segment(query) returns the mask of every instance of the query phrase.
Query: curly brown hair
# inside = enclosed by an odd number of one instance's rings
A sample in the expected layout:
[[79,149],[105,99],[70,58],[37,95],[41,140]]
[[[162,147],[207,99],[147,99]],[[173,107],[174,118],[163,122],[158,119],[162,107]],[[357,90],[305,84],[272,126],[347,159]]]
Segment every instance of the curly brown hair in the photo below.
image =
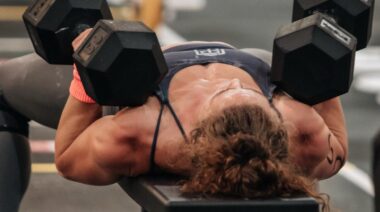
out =
[[193,170],[191,177],[182,184],[181,191],[186,194],[200,194],[207,196],[223,195],[253,199],[257,198],[288,197],[300,195],[307,195],[313,197],[322,204],[324,211],[329,211],[327,201],[314,190],[314,184],[305,177],[301,173],[289,160],[288,145],[288,134],[283,124],[272,117],[259,106],[249,105],[228,107],[220,114],[213,115],[202,121],[192,133],[190,142],[185,151],[191,155]]

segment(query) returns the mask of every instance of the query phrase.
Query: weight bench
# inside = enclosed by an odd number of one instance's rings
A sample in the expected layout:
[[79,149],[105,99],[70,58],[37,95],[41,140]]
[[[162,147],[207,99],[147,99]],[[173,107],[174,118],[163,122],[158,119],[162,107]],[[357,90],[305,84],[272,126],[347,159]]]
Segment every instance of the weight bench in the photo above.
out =
[[182,196],[179,191],[179,187],[177,183],[180,179],[179,177],[168,175],[161,176],[148,176],[133,178],[125,178],[120,181],[119,184],[128,195],[141,206],[143,212],[280,212],[319,212],[319,206],[315,199],[308,197],[287,198],[262,200],[252,200],[225,198],[194,198]]

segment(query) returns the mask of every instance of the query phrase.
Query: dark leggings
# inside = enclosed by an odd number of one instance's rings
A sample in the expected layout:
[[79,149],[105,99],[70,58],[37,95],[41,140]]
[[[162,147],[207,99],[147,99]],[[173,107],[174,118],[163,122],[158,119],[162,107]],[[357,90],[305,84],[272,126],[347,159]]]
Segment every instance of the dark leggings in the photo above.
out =
[[380,130],[374,140],[373,146],[374,151],[373,164],[373,176],[375,188],[375,210],[376,212],[380,212]]
[[7,102],[13,109],[30,119],[49,127],[56,128],[62,111],[68,96],[68,88],[72,78],[72,66],[49,65],[45,61],[35,54],[31,54],[25,56],[13,59],[0,64],[0,87]]
[[[72,76],[72,66],[60,66],[50,65],[45,62],[38,56],[34,54],[30,54],[25,56],[13,59],[0,64],[0,84],[1,94],[6,105],[2,104],[0,107],[0,114],[3,113],[9,114],[7,119],[1,119],[0,140],[0,211],[18,211],[19,205],[28,185],[31,171],[30,152],[27,133],[21,133],[14,129],[17,124],[22,122],[19,117],[25,117],[52,128],[56,128],[62,111],[68,96],[68,89]],[[13,129],[6,129],[9,125],[13,125]],[[6,122],[13,122],[11,124]]]

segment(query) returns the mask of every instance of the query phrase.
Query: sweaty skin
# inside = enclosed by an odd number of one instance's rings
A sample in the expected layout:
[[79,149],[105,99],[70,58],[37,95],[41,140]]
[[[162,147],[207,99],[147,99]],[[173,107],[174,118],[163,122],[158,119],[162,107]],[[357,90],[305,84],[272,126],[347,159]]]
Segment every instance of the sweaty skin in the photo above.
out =
[[281,112],[288,130],[292,138],[290,144],[290,152],[294,160],[308,175],[318,179],[326,179],[336,174],[342,167],[346,161],[348,152],[347,135],[343,110],[339,98],[337,97],[311,107],[294,100],[284,95],[276,97],[274,103],[277,109]]
[[[134,176],[149,172],[149,157],[154,131],[159,113],[160,103],[156,97],[150,97],[146,103],[139,107],[123,109],[115,115],[102,117],[100,105],[83,103],[70,96],[61,117],[56,137],[56,153],[55,158],[57,167],[61,175],[69,179],[84,183],[98,185],[104,185],[116,182],[123,176]],[[338,97],[312,107],[308,106],[296,101],[285,95],[276,95],[273,104],[281,114],[288,131],[292,137],[289,150],[293,160],[311,177],[321,179],[327,178],[335,174],[342,166],[347,156],[347,137],[342,108]],[[225,64],[213,63],[205,66],[199,65],[190,66],[177,73],[172,80],[169,89],[169,98],[188,136],[198,122],[213,112],[217,112],[226,107],[236,104],[253,104],[260,105],[275,119],[280,120],[276,112],[269,104],[268,100],[263,96],[259,87],[249,74],[239,68]],[[190,166],[182,159],[187,156],[178,155],[178,149],[184,141],[172,115],[166,107],[163,114],[156,150],[155,161],[160,168],[170,172],[186,175],[190,170]],[[78,46],[90,31],[86,31],[73,42],[74,49]]]

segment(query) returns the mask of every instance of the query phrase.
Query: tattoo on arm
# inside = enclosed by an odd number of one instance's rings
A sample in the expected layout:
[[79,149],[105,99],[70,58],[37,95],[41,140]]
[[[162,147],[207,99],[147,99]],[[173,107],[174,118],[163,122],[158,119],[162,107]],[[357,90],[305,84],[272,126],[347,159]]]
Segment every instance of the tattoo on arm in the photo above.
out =
[[[333,166],[333,170],[338,165],[340,165],[336,172],[337,172],[342,168],[345,163],[345,155],[341,156],[342,155],[335,155],[334,149],[332,148],[331,141],[331,134],[328,135],[328,140],[330,151],[326,159],[329,164]],[[339,164],[338,163],[339,161]]]

